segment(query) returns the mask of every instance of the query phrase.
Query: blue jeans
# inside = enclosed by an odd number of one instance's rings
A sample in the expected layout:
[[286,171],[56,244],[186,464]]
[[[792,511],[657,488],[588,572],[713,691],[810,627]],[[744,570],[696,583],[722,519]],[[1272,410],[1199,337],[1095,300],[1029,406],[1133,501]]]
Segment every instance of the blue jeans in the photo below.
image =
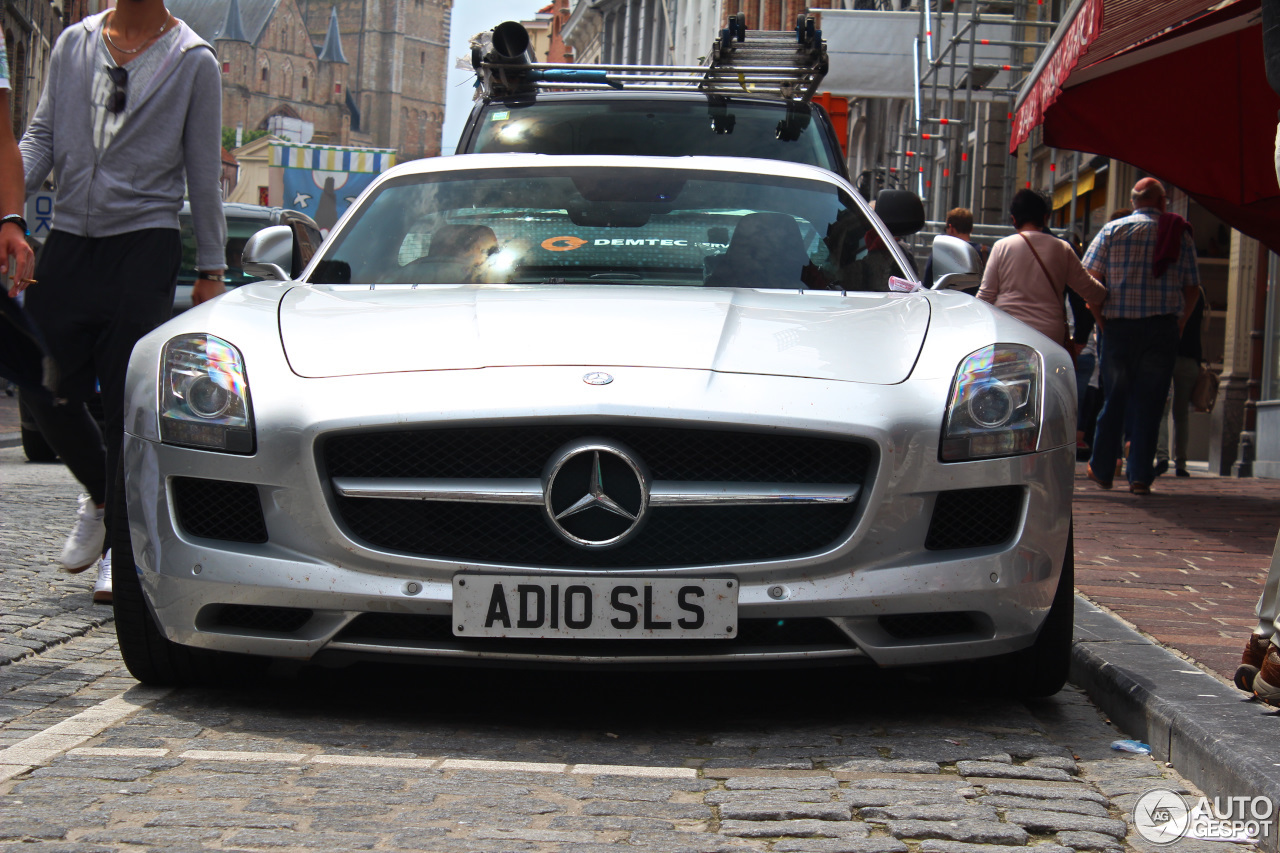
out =
[[1086,395],[1089,385],[1089,381],[1092,376],[1096,357],[1094,353],[1082,353],[1076,357],[1075,371],[1077,392],[1077,431],[1083,431],[1087,419]]
[[1127,432],[1130,445],[1126,468],[1129,482],[1149,485],[1154,478],[1153,461],[1163,406],[1172,377],[1179,340],[1177,317],[1171,314],[1135,319],[1111,319],[1106,321],[1103,336],[1101,371],[1105,397],[1098,418],[1089,465],[1103,482],[1111,481],[1122,442]]

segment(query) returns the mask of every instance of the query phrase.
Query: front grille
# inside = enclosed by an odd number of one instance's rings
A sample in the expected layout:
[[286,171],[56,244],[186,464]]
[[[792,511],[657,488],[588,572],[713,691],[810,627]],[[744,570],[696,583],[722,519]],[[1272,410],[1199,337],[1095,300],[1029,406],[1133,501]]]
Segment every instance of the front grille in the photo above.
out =
[[269,540],[257,487],[252,484],[182,477],[176,477],[171,481],[172,497],[178,524],[190,536],[254,544],[261,544]]
[[924,546],[930,550],[946,550],[995,546],[1007,542],[1014,534],[1021,515],[1025,489],[1019,486],[997,487],[939,492]]
[[280,633],[294,633],[310,620],[312,613],[311,609],[271,606],[226,604],[213,606],[214,612],[211,622],[215,628],[236,628],[254,631],[266,631]]
[[929,639],[947,636],[980,634],[984,633],[979,620],[969,613],[962,612],[899,614],[880,617],[879,622],[884,631],[896,639]]
[[445,644],[449,647],[498,653],[525,653],[555,656],[596,655],[641,655],[650,654],[731,653],[749,647],[783,647],[795,650],[807,649],[856,648],[848,636],[825,618],[782,619],[743,619],[739,621],[737,638],[710,640],[653,639],[625,640],[460,638],[453,636],[450,617],[401,614],[366,613],[357,617],[336,636],[334,641],[358,644],[394,643],[429,647]]
[[[436,558],[546,567],[597,568],[665,567],[784,558],[828,548],[846,534],[857,513],[857,503],[815,506],[656,507],[638,535],[617,549],[584,551],[559,538],[550,528],[539,506],[335,497],[338,515],[353,536],[379,548]],[[875,460],[875,449],[857,442],[805,436],[650,427],[591,425],[556,425],[408,431],[338,435],[327,438],[321,449],[322,463],[329,477],[538,478],[553,453],[569,441],[589,436],[608,439],[629,445],[648,466],[653,480],[792,483],[864,483]]]

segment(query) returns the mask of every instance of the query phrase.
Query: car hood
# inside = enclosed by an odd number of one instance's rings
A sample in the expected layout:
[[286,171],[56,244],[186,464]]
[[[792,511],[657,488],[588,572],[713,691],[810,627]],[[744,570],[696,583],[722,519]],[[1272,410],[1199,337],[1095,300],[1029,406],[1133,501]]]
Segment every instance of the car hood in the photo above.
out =
[[392,287],[317,285],[293,287],[280,300],[280,330],[286,356],[297,375],[315,378],[397,372],[515,366],[575,365],[592,368],[627,366],[690,369],[883,384],[904,382],[915,364],[929,324],[930,302],[923,296],[705,288],[601,285]]

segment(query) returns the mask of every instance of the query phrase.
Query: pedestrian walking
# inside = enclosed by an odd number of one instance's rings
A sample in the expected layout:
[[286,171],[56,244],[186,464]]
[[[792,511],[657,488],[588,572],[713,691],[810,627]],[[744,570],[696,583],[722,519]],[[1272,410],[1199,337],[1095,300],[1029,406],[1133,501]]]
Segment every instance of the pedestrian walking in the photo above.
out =
[[[109,527],[124,522],[122,450],[125,375],[134,342],[168,318],[182,255],[178,215],[185,194],[189,197],[198,246],[193,302],[198,304],[223,292],[225,231],[220,189],[221,99],[220,69],[211,46],[170,13],[162,0],[129,0],[65,29],[51,52],[47,81],[31,124],[19,144],[28,192],[38,190],[52,170],[56,187],[52,227],[33,281],[17,285],[58,366],[56,401],[26,400],[44,437],[86,489],[60,560],[66,571],[79,572],[99,562],[95,601],[110,601],[110,563],[102,550]],[[106,433],[102,435],[86,407],[97,380],[101,388]]]
[[[966,241],[978,251],[981,259],[981,250],[971,239],[974,224],[972,212],[968,208],[957,207],[948,212],[945,221],[945,234]],[[931,289],[934,281],[932,256],[930,256],[926,263],[923,281],[925,288]]]
[[1075,353],[1067,313],[1066,292],[1069,287],[1091,304],[1101,304],[1107,297],[1107,290],[1085,270],[1068,243],[1043,231],[1048,213],[1048,204],[1040,194],[1025,188],[1014,195],[1009,212],[1017,232],[994,243],[977,297],[998,307]]
[[11,299],[19,293],[19,283],[25,286],[30,280],[34,263],[33,251],[27,241],[27,226],[22,214],[24,198],[23,165],[17,142],[13,135],[10,120],[10,86],[7,54],[4,44],[0,42],[0,115],[4,120],[0,122],[0,280],[12,274],[13,284],[0,289],[0,329],[0,378],[35,389],[39,393],[48,393],[43,387],[47,355],[37,333],[20,307]]
[[1171,392],[1167,394],[1159,427],[1154,474],[1160,476],[1168,471],[1170,462],[1169,421],[1172,413],[1173,455],[1175,477],[1190,477],[1187,467],[1189,439],[1189,419],[1192,392],[1198,377],[1203,356],[1202,332],[1205,297],[1201,288],[1190,318],[1182,331],[1176,357]]
[[1128,432],[1129,448],[1125,468],[1132,494],[1149,495],[1161,412],[1172,377],[1181,331],[1190,318],[1199,290],[1196,253],[1186,219],[1165,211],[1167,201],[1163,185],[1151,177],[1136,183],[1131,193],[1133,214],[1107,223],[1094,239],[1085,256],[1084,265],[1093,276],[1105,283],[1110,294],[1102,310],[1101,366],[1104,394],[1086,475],[1103,489],[1111,489],[1122,436]]

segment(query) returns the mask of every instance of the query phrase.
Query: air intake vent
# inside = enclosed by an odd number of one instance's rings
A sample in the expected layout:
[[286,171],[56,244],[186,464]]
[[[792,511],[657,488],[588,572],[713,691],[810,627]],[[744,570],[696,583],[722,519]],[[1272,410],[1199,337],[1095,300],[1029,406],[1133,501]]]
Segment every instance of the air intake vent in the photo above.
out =
[[175,477],[171,484],[174,505],[179,526],[190,536],[261,545],[269,540],[257,487],[251,484],[181,477]]
[[983,629],[982,622],[972,614],[964,612],[940,612],[930,613],[900,614],[880,617],[879,622],[884,631],[894,638],[902,640],[925,640],[948,636],[965,635],[988,635],[990,632]]
[[277,633],[292,633],[298,630],[310,620],[312,613],[310,609],[268,606],[227,604],[213,606],[217,609],[212,625],[222,628],[236,628],[254,631],[265,631]]
[[946,491],[938,494],[925,544],[928,550],[948,550],[995,546],[1008,541],[1014,534],[1021,515],[1025,489],[1019,486],[1008,486],[978,489]]

